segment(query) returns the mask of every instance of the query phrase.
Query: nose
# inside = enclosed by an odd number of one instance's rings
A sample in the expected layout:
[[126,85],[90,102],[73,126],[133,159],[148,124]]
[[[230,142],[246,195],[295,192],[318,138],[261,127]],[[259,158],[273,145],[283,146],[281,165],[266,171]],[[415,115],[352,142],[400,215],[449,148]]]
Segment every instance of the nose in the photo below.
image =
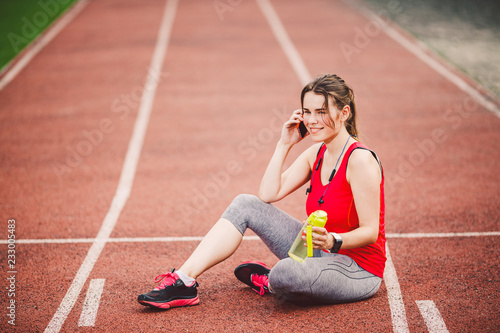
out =
[[307,118],[307,122],[310,124],[316,124],[318,121],[317,117],[319,116],[314,112],[312,112]]

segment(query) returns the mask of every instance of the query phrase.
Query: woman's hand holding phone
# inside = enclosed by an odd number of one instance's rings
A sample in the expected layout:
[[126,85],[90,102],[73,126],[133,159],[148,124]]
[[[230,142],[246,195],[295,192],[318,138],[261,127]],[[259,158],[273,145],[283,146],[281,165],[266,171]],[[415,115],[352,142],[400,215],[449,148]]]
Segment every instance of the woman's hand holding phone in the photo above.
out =
[[301,141],[308,133],[303,122],[302,109],[298,109],[293,111],[292,115],[290,118],[283,126],[281,137],[282,142],[286,144],[295,144]]

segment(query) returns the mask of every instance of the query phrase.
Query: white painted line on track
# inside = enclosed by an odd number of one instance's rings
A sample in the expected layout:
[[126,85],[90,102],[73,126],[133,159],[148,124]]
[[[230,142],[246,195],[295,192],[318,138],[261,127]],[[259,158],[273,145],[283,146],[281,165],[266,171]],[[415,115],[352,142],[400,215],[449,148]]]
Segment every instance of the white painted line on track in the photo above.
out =
[[148,72],[154,75],[148,75],[146,84],[145,84],[137,118],[127,152],[116,192],[108,212],[97,235],[82,264],[71,284],[59,307],[44,332],[59,332],[72,309],[86,281],[115,226],[118,218],[129,196],[132,186],[151,112],[159,80],[155,75],[160,75],[176,12],[178,0],[167,0],[152,60]]
[[500,232],[494,231],[490,232],[465,232],[459,233],[461,232],[455,233],[390,233],[386,234],[386,238],[441,238],[464,237],[475,237],[496,236],[500,236]]
[[268,0],[257,0],[257,3],[268,22],[275,36],[289,60],[299,79],[303,86],[313,79],[304,63],[302,58],[288,35],[279,17]]
[[82,311],[79,321],[78,326],[94,326],[96,319],[98,311],[100,301],[104,286],[105,279],[92,279],[89,286]]
[[0,81],[0,91],[12,81],[28,64],[33,58],[65,28],[85,7],[89,1],[87,0],[80,0],[70,9],[59,18],[39,39],[32,42],[33,44],[12,68],[7,71]]
[[425,300],[421,301],[415,301],[423,317],[429,332],[430,333],[445,333],[449,332],[441,315],[435,304],[432,300]]
[[[183,237],[136,237],[114,238],[109,238],[100,240],[109,243],[117,243],[140,242],[176,242],[197,241],[201,241],[205,236],[185,236]],[[68,244],[89,243],[93,243],[95,240],[95,238],[76,238],[74,239],[22,239],[16,240],[16,244]],[[257,236],[244,236],[242,240],[258,240],[261,239]],[[1,240],[0,244],[8,244],[8,240]]]
[[432,68],[441,75],[459,88],[488,110],[500,118],[500,108],[485,97],[479,91],[443,65],[438,61],[424,51],[422,46],[420,46],[408,39],[388,24],[384,20],[362,4],[355,3],[351,0],[343,0],[356,8],[368,19],[377,22],[380,27],[387,35],[416,56],[422,61]]
[[[479,237],[500,236],[500,232],[465,232],[463,233],[390,233],[386,234],[386,238],[396,239],[401,238],[442,238],[465,237]],[[204,236],[181,236],[179,237],[134,237],[112,238],[103,239],[102,241],[113,243],[140,242],[173,242],[196,241],[201,241]],[[66,244],[89,243],[93,243],[96,238],[69,238],[67,239],[17,239],[15,244]],[[259,240],[259,236],[244,236],[243,240]],[[8,240],[0,240],[0,244],[8,244]]]
[[[63,238],[59,239],[16,239],[16,244],[68,244],[89,243],[93,243],[95,240],[95,238]],[[8,244],[7,240],[1,240],[0,244]]]
[[391,313],[393,328],[394,333],[409,332],[409,329],[403,300],[399,282],[397,276],[395,268],[392,259],[390,255],[388,244],[386,242],[386,255],[387,259],[384,274],[384,280],[387,290],[389,304]]

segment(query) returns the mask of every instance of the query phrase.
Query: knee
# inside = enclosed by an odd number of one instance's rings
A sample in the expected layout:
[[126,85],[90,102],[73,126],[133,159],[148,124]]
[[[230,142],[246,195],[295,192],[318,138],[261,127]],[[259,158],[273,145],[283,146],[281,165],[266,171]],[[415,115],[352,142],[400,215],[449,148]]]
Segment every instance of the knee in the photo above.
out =
[[279,296],[285,296],[288,294],[300,291],[304,286],[307,279],[307,270],[305,270],[305,264],[297,262],[291,258],[285,258],[277,263],[270,272],[269,277],[269,282],[273,291]]
[[234,211],[241,212],[248,208],[252,208],[257,206],[263,204],[264,202],[260,200],[257,196],[248,194],[238,194],[240,195],[236,196],[228,208],[229,208],[229,211]]
[[257,196],[249,194],[240,194],[236,196],[231,205],[233,205],[245,207],[249,205],[251,205],[255,203],[263,203]]
[[222,215],[222,217],[230,221],[237,227],[243,234],[247,227],[246,222],[249,218],[251,212],[258,208],[263,202],[257,197],[253,195],[245,194],[240,194],[235,198]]

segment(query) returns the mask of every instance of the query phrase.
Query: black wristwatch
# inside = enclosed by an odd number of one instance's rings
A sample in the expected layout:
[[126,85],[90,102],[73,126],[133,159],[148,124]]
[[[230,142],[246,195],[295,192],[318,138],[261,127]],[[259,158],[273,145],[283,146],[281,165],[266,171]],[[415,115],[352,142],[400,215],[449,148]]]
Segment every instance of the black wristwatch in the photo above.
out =
[[330,250],[330,253],[338,253],[341,247],[342,243],[343,242],[341,237],[337,233],[331,232],[330,233],[334,238],[334,242],[333,246]]

